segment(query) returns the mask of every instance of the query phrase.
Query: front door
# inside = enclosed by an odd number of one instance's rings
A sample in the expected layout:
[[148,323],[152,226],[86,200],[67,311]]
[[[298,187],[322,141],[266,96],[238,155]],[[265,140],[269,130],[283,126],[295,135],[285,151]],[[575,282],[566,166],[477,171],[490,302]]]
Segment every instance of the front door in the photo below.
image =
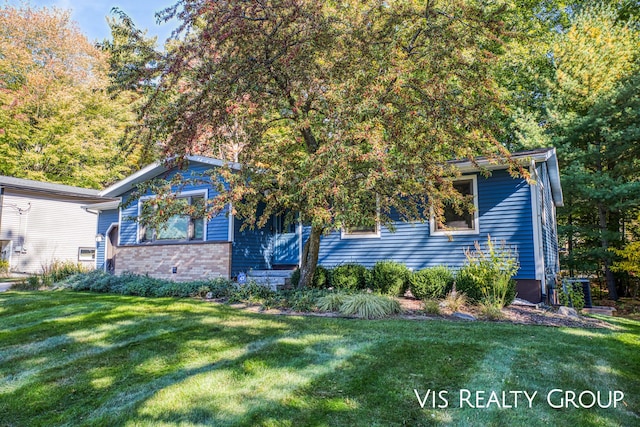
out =
[[297,231],[297,224],[285,224],[283,216],[276,216],[274,219],[275,224],[274,225],[275,232],[273,250],[273,265],[298,265],[299,259],[299,237]]

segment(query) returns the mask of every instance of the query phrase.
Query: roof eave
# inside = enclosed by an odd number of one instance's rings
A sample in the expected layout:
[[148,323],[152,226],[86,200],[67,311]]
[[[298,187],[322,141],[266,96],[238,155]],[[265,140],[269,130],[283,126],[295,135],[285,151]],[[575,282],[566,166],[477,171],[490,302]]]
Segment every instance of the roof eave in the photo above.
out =
[[[153,178],[156,176],[169,170],[166,161],[157,161],[147,166],[139,171],[116,183],[100,192],[100,196],[105,197],[117,197],[134,188],[139,183]],[[196,162],[218,167],[229,167],[235,170],[240,170],[242,166],[238,163],[225,161],[213,158],[202,156],[186,156],[185,158],[191,162]]]
[[[531,162],[540,163],[547,163],[549,173],[549,177],[554,203],[558,208],[564,205],[557,155],[555,148],[545,148],[547,149],[532,150],[513,154],[512,159],[525,165]],[[506,160],[497,162],[484,158],[478,158],[475,163],[468,160],[453,161],[452,163],[463,173],[478,172],[480,169],[495,170],[507,169],[508,165]]]

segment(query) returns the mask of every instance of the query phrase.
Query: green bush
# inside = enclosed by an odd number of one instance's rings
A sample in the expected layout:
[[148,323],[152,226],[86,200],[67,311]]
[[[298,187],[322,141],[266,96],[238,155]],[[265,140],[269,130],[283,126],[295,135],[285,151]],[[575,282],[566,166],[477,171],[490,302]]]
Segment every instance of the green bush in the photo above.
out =
[[[320,289],[325,289],[331,287],[330,276],[330,270],[322,266],[318,265],[315,270],[311,286],[311,288]],[[291,285],[295,288],[297,288],[299,283],[300,277],[300,269],[295,269],[291,277]]]
[[349,316],[355,316],[367,319],[373,319],[382,318],[400,312],[401,308],[399,302],[392,298],[386,296],[367,293],[358,293],[346,296],[343,303],[340,307],[340,313]]
[[408,280],[411,273],[405,265],[395,261],[378,261],[374,266],[371,273],[372,289],[386,295],[401,296],[405,293],[409,286],[409,282]]
[[261,303],[265,300],[271,298],[275,295],[276,292],[267,287],[252,281],[250,281],[243,285],[239,286],[229,295],[228,302],[232,303],[236,303],[240,302],[253,304],[257,303]]
[[585,302],[584,292],[581,283],[569,282],[563,282],[563,286],[558,290],[558,295],[559,301],[561,305],[568,306],[572,307],[578,311],[582,310],[584,308]]
[[152,278],[147,276],[125,273],[119,276],[113,275],[97,270],[86,273],[73,275],[61,282],[61,286],[77,291],[86,291],[150,297],[180,297],[203,296],[208,292],[212,292],[213,298],[228,297],[235,287],[231,282],[225,279],[216,279],[208,281],[176,282]]
[[40,281],[38,276],[30,276],[26,279],[23,279],[12,285],[11,290],[26,291],[38,290],[40,287]]
[[318,308],[317,303],[322,296],[326,295],[327,291],[314,289],[296,289],[292,290],[286,290],[272,293],[271,295],[263,300],[261,304],[264,309],[269,309],[273,308],[285,310],[290,310],[302,312],[310,312],[317,311]]
[[415,298],[422,300],[437,299],[442,298],[452,289],[454,281],[454,276],[451,270],[444,266],[438,266],[416,271],[409,276],[409,284],[411,292]]
[[514,300],[516,293],[516,283],[512,278],[517,272],[519,268],[517,256],[504,242],[499,246],[489,238],[484,248],[476,242],[474,251],[466,250],[467,263],[456,274],[456,289],[466,294],[469,299],[476,303],[483,302],[497,305],[501,307],[508,305]]
[[440,315],[441,313],[440,302],[437,300],[432,299],[428,299],[424,301],[424,311],[428,314],[436,315]]
[[4,259],[0,259],[0,274],[5,274],[9,272],[10,265],[8,260]]
[[365,267],[363,265],[351,263],[343,264],[336,267],[331,271],[331,285],[336,289],[349,291],[366,289],[370,280],[370,271]]

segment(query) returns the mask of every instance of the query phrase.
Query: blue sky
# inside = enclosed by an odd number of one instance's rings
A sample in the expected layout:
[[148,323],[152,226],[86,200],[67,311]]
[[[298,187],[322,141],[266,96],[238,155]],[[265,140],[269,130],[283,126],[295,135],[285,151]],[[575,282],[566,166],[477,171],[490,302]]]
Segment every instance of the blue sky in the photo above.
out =
[[[175,26],[175,22],[160,25],[156,25],[155,13],[175,3],[171,0],[132,0],[128,1],[106,0],[32,0],[27,3],[34,7],[56,7],[60,9],[71,10],[72,19],[77,22],[80,29],[91,41],[100,41],[111,36],[105,17],[109,15],[112,7],[118,7],[130,16],[138,28],[147,29],[149,35],[158,36],[158,47],[162,46],[164,40],[168,37]],[[9,0],[8,3],[12,5],[20,5],[20,0]]]

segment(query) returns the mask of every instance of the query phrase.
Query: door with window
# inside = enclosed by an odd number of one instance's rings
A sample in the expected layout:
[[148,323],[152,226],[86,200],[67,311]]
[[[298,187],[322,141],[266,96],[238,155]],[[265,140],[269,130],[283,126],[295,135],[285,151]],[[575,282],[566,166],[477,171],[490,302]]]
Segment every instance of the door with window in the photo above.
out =
[[275,265],[297,265],[299,261],[299,236],[297,231],[298,225],[294,223],[287,224],[283,216],[276,216],[274,219],[274,232],[272,264]]

